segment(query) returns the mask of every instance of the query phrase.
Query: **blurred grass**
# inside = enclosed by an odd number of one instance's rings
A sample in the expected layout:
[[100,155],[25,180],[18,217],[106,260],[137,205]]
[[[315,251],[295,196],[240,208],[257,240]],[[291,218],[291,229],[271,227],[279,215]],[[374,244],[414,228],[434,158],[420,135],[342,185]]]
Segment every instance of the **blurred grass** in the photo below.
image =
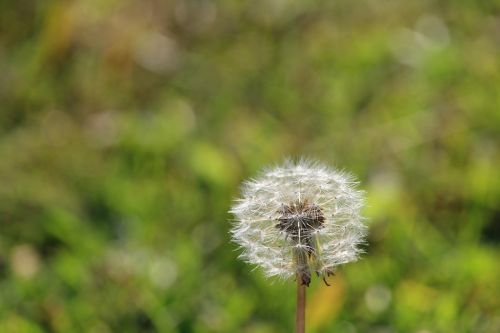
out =
[[370,237],[365,258],[340,270],[329,289],[314,281],[309,293],[308,315],[310,332],[500,332],[499,247],[500,157],[498,149],[500,126],[500,2],[460,1],[353,2],[343,1],[136,1],[8,1],[0,2],[0,332],[291,332],[293,328],[294,283],[268,282],[261,273],[236,259],[238,253],[228,237],[228,209],[242,179],[252,176],[263,166],[281,161],[285,156],[309,156],[355,172],[367,193]]

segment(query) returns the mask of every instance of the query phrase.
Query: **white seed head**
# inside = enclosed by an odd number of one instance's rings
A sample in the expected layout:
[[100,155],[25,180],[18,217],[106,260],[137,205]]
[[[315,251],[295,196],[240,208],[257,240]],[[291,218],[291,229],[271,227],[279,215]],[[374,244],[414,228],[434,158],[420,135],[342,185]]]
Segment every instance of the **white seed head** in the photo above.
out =
[[359,245],[365,241],[366,229],[360,211],[363,205],[363,192],[355,189],[357,183],[351,175],[308,160],[293,161],[287,160],[284,165],[265,170],[259,177],[245,182],[242,187],[242,198],[237,200],[230,211],[235,216],[236,220],[231,230],[232,238],[243,250],[240,257],[250,263],[260,266],[268,276],[277,276],[286,278],[298,275],[304,285],[309,285],[311,270],[324,277],[332,274],[336,266],[357,260],[360,250]]

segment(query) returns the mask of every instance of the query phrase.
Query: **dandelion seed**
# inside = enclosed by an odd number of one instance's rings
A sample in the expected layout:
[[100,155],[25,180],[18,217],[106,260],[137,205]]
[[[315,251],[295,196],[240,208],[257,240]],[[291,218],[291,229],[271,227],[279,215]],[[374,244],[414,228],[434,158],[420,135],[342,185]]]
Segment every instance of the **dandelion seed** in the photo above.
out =
[[363,203],[363,193],[355,189],[356,183],[351,175],[334,170],[315,162],[303,160],[296,163],[287,160],[283,166],[267,170],[259,177],[243,183],[242,196],[230,211],[237,218],[232,231],[233,240],[241,246],[243,250],[241,257],[248,262],[263,267],[265,272],[269,276],[289,277],[299,275],[302,284],[309,285],[310,281],[311,271],[324,278],[332,274],[336,266],[357,260],[360,251],[359,246],[364,240],[366,228],[360,213]]

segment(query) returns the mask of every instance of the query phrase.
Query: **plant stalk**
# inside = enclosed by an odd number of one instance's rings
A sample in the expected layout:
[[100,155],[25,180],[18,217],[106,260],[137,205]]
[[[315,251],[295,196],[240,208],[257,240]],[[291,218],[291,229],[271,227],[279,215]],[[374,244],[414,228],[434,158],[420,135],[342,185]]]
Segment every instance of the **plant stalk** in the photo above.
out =
[[306,287],[302,282],[300,275],[298,275],[297,278],[297,296],[296,319],[296,333],[305,333],[305,316],[306,294]]

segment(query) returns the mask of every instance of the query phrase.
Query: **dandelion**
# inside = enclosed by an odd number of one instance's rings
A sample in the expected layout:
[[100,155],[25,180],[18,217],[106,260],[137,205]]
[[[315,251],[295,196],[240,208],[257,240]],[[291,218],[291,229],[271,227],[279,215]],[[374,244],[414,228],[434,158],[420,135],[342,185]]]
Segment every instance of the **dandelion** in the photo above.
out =
[[364,242],[366,230],[360,211],[363,205],[363,192],[355,189],[357,182],[350,174],[332,169],[316,162],[305,160],[294,162],[288,159],[284,165],[265,170],[259,177],[245,182],[242,187],[242,198],[238,199],[230,211],[237,218],[231,231],[233,240],[242,247],[241,259],[261,267],[267,276],[277,276],[283,278],[297,277],[297,332],[304,332],[305,287],[310,285],[312,272],[317,274],[328,285],[327,278],[334,274],[335,268],[340,265],[357,260],[361,251],[359,245]]

